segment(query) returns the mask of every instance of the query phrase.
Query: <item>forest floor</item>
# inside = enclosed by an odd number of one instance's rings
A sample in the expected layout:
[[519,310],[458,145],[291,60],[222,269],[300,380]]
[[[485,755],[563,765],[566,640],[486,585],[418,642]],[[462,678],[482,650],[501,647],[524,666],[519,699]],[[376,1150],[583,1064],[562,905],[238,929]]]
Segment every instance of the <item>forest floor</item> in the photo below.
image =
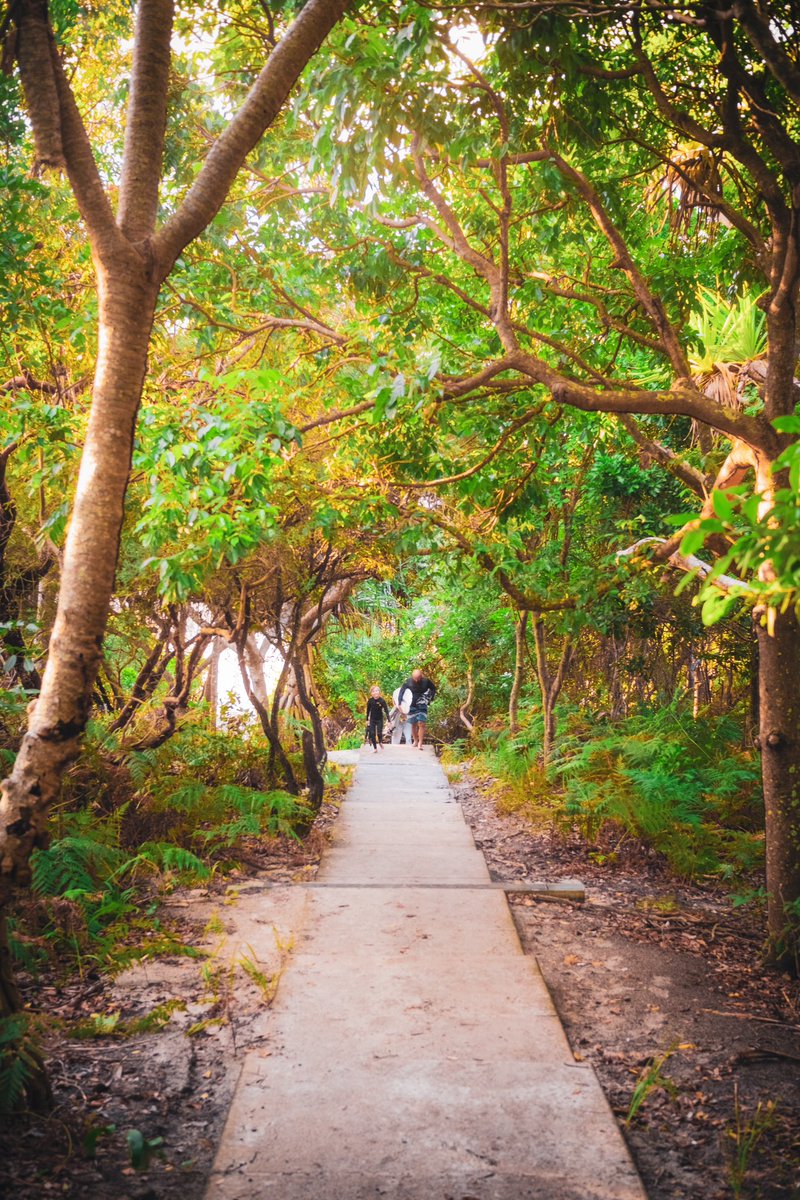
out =
[[[738,908],[717,888],[678,884],[658,858],[631,841],[601,855],[578,837],[566,837],[497,810],[497,784],[448,767],[456,793],[495,879],[583,878],[588,890],[585,905],[512,896],[512,909],[525,950],[537,956],[577,1059],[591,1062],[623,1127],[651,1200],[783,1200],[800,1195],[800,988],[786,976],[757,965],[762,934],[757,915]],[[200,1200],[245,1052],[269,1052],[264,1018],[291,943],[277,931],[275,961],[267,967],[250,959],[238,898],[265,887],[284,910],[286,930],[296,923],[303,890],[290,885],[313,876],[338,808],[330,803],[303,846],[286,839],[250,846],[240,873],[205,888],[176,892],[164,902],[165,920],[204,957],[161,957],[114,980],[91,970],[68,982],[23,980],[34,1003],[58,1021],[46,1041],[56,1101],[54,1113],[0,1129],[0,1195],[22,1200],[58,1195],[80,1200]],[[634,1090],[649,1070],[650,1082],[637,1117],[625,1128]],[[104,1020],[114,1025],[107,1036],[75,1037],[82,1024],[96,1032]],[[150,1031],[136,1027],[143,1018],[156,1024]]]
[[[48,1195],[87,1200],[201,1200],[245,1055],[252,1051],[268,1053],[265,1020],[302,913],[305,890],[294,885],[314,876],[338,810],[339,789],[302,843],[288,837],[247,841],[241,852],[242,866],[202,887],[177,889],[160,899],[158,912],[164,926],[193,954],[156,955],[114,977],[92,969],[61,983],[55,974],[34,979],[22,974],[18,980],[36,1010],[47,1014],[48,1028],[44,1044],[56,1104],[48,1117],[31,1116],[0,1127],[0,1200],[41,1200]],[[262,920],[247,895],[269,889],[269,899],[263,906],[275,931],[275,951],[271,961],[257,960],[247,937]],[[112,1027],[103,1035],[103,1022]]]

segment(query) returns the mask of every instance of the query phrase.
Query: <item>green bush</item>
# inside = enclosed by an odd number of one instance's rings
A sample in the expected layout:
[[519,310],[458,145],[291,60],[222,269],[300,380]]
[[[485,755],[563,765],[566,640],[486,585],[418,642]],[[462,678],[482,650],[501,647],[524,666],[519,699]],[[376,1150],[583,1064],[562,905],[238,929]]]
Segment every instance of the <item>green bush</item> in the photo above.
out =
[[[103,729],[91,731],[89,748],[76,767],[77,784],[67,789],[67,800],[52,814],[50,846],[35,851],[31,858],[33,904],[28,904],[12,919],[11,948],[17,963],[35,975],[49,961],[57,960],[65,972],[82,971],[87,961],[115,971],[135,958],[155,952],[187,953],[187,948],[161,924],[157,915],[157,893],[179,881],[191,883],[207,879],[213,870],[236,861],[238,843],[247,838],[293,835],[308,813],[302,801],[281,791],[264,789],[264,748],[248,738],[189,726],[159,749],[129,754],[124,767],[110,770],[102,755]],[[126,797],[108,812],[110,778],[118,789],[112,800]]]
[[588,838],[594,839],[604,825],[613,824],[649,843],[662,853],[675,871],[681,875],[721,874],[752,869],[760,861],[762,813],[759,765],[753,752],[742,749],[741,724],[730,716],[690,718],[677,703],[656,712],[641,714],[599,732],[582,744],[566,741],[560,748],[551,772],[562,793],[564,819],[577,825]]
[[521,732],[513,738],[506,733],[484,732],[477,764],[503,782],[501,805],[539,816],[544,812],[561,827],[576,827],[592,843],[613,827],[652,846],[662,854],[675,872],[688,877],[700,875],[737,876],[757,868],[763,860],[763,808],[759,765],[755,752],[743,749],[741,724],[735,717],[702,715],[695,721],[678,701],[657,711],[641,713],[615,724],[562,713],[563,732],[546,777],[537,761],[541,749],[542,721],[540,713],[529,714]]

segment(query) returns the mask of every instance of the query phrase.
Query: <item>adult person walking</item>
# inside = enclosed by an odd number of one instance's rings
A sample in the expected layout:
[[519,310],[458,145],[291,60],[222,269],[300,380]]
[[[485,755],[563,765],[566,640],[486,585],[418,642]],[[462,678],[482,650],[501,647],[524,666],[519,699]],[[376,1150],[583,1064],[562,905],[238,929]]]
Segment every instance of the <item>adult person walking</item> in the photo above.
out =
[[433,681],[424,674],[421,669],[415,668],[408,679],[401,685],[400,692],[401,699],[405,697],[406,693],[410,692],[411,700],[408,717],[412,730],[412,745],[421,751],[424,747],[425,727],[428,716],[428,707],[435,697],[437,689]]
[[393,702],[394,706],[390,715],[391,741],[393,745],[399,745],[404,734],[406,743],[409,747],[412,742],[412,726],[408,716],[413,697],[411,691],[402,686],[393,691]]

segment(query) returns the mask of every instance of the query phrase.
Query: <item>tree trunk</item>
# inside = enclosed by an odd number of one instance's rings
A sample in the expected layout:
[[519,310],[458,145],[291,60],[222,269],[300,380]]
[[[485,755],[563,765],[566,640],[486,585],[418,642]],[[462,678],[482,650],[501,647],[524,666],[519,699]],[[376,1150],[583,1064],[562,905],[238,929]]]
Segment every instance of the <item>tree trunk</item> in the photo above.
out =
[[537,616],[534,620],[534,641],[536,652],[537,673],[542,700],[544,723],[542,750],[542,764],[545,768],[549,763],[557,732],[556,705],[562,689],[565,677],[574,656],[574,647],[570,636],[565,637],[558,666],[555,675],[551,673],[547,658],[544,622]]
[[307,832],[310,828],[321,807],[324,794],[324,780],[317,757],[314,735],[310,729],[302,729],[301,740],[308,792],[307,797],[310,810],[309,819],[303,822],[301,826],[302,832]]
[[552,696],[552,692],[548,692],[543,698],[544,727],[542,749],[542,763],[544,767],[548,766],[550,761],[557,731],[557,720],[555,712],[556,697]]
[[91,411],[64,555],[58,605],[41,692],[36,702],[13,771],[3,784],[0,805],[0,904],[4,903],[14,885],[29,881],[28,859],[34,847],[45,844],[47,811],[58,792],[62,771],[78,752],[80,738],[88,718],[114,580],[132,451],[135,422],[142,390],[157,288],[139,255],[132,252],[120,261],[112,279],[101,269],[99,346]]
[[212,644],[209,657],[209,663],[204,690],[204,698],[209,706],[212,727],[217,729],[219,702],[219,661],[221,656],[228,644],[223,637],[217,637]]
[[772,633],[762,626],[758,631],[759,657],[759,733],[766,820],[766,864],[770,957],[782,966],[797,971],[800,964],[800,913],[797,906],[800,899],[800,625],[793,611],[776,614]]
[[471,710],[475,692],[474,681],[474,671],[472,659],[467,657],[466,661],[467,671],[467,694],[464,700],[459,707],[459,719],[470,735],[474,730],[474,720],[471,714]]
[[285,782],[286,790],[296,796],[299,791],[297,780],[290,762],[282,745],[272,721],[274,714],[269,712],[256,693],[249,672],[242,643],[238,642],[236,647],[242,681],[248,699],[256,712],[270,747],[269,770],[272,771],[275,761],[279,764]]
[[293,661],[293,667],[299,700],[303,710],[307,714],[311,721],[313,733],[313,744],[318,767],[322,767],[327,759],[323,725],[317,704],[313,694],[313,684],[310,677],[310,665],[308,657],[308,647],[297,653]]
[[519,698],[524,677],[524,659],[526,644],[527,627],[529,614],[525,609],[515,614],[515,663],[513,680],[509,700],[508,718],[509,724],[509,732],[513,737],[518,731],[519,726],[518,715]]
[[265,638],[259,648],[254,634],[248,634],[244,646],[245,659],[254,694],[265,709],[269,702],[264,669],[264,657],[269,645]]

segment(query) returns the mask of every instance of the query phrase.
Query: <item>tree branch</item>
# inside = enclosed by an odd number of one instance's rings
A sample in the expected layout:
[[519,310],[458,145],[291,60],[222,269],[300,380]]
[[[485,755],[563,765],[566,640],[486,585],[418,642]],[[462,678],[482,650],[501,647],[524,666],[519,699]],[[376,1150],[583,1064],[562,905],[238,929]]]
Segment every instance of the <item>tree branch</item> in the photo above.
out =
[[732,11],[741,24],[753,46],[765,62],[772,75],[796,101],[800,101],[800,68],[786,53],[772,33],[772,18],[767,18],[761,14],[751,0],[738,0],[733,5]]
[[65,165],[72,189],[92,244],[101,258],[112,249],[119,249],[121,241],[109,200],[104,190],[86,131],[63,67],[47,17],[46,0],[21,0],[18,21],[19,32],[17,54],[29,114],[38,148],[41,143],[44,161],[56,166]]
[[701,471],[680,459],[672,450],[647,436],[631,414],[620,413],[617,418],[636,444],[654,459],[670,473],[704,500],[708,493],[708,481]]
[[196,179],[176,212],[154,239],[154,249],[165,278],[181,251],[204,230],[220,209],[243,162],[275,119],[304,68],[347,8],[350,0],[309,0],[270,55],[239,111],[213,145]]
[[769,422],[741,411],[729,409],[711,399],[692,385],[682,384],[665,391],[650,391],[642,389],[597,389],[559,374],[542,360],[521,351],[502,360],[507,367],[515,367],[533,381],[547,386],[556,402],[585,411],[638,414],[684,415],[703,422],[736,440],[741,440],[774,456],[780,451],[779,440]]
[[598,193],[587,177],[559,155],[554,153],[552,159],[563,177],[572,183],[583,199],[615,255],[614,266],[622,270],[628,279],[637,299],[650,318],[656,330],[678,378],[684,380],[691,379],[691,369],[675,329],[671,323],[661,300],[654,295],[644,277],[638,268],[622,235],[613,222]]
[[456,474],[425,481],[393,481],[395,486],[412,490],[424,490],[463,480],[472,476],[493,460],[500,452],[511,436],[530,422],[541,411],[539,407],[529,410],[511,423],[503,432],[497,441],[491,448],[479,461],[469,468]]
[[168,87],[171,57],[170,46],[174,8],[173,0],[137,0],[135,34],[129,98],[119,196],[118,223],[123,234],[134,242],[150,237],[155,229],[166,123]]

